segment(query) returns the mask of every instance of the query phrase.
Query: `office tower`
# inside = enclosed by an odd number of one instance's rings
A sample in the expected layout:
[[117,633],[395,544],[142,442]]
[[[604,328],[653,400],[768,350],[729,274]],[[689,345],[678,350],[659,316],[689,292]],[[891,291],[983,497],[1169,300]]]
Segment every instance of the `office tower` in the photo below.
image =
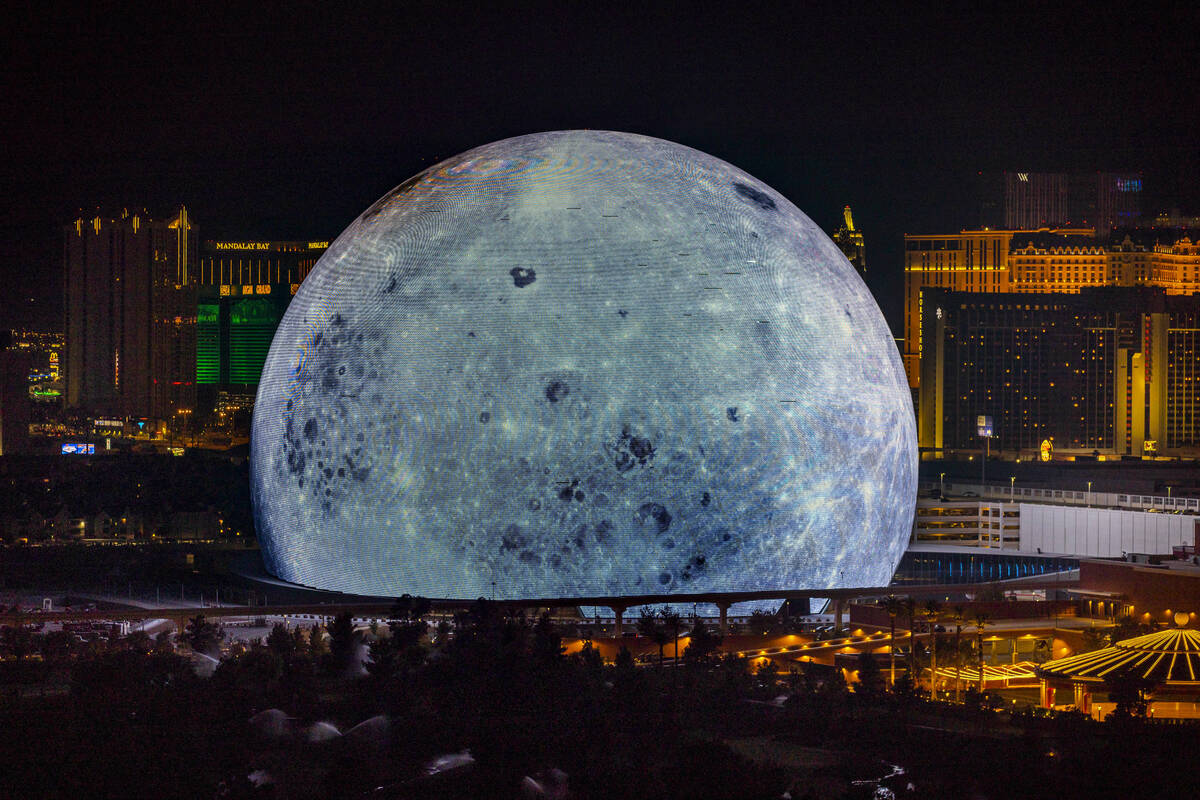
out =
[[90,413],[166,420],[191,413],[194,407],[196,236],[188,211],[182,207],[170,219],[154,219],[143,213],[124,212],[117,218],[80,218],[64,228],[64,306],[66,406]]
[[851,208],[848,204],[843,210],[843,225],[838,228],[833,235],[832,239],[861,276],[865,279],[866,273],[865,248],[862,232],[857,230],[852,215]]

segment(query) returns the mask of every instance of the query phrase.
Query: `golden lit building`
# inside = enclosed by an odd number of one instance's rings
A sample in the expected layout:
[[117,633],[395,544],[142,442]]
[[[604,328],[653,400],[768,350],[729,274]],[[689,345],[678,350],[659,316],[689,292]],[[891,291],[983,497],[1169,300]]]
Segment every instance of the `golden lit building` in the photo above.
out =
[[1028,231],[998,230],[961,231],[951,235],[905,235],[905,293],[903,362],[912,389],[920,386],[923,314],[922,290],[928,288],[977,293],[1077,293],[1083,288],[1106,286],[1153,286],[1163,288],[1167,294],[1189,294],[1200,291],[1200,245],[1183,236],[1170,243],[1135,241],[1128,234],[1119,241],[1107,242],[1096,239],[1094,230],[1086,228],[1032,230]]
[[1152,269],[1151,280],[1156,285],[1162,286],[1170,294],[1181,294],[1197,292],[1200,285],[1200,242],[1194,243],[1186,236],[1171,244],[1156,244],[1152,252]]
[[843,217],[844,223],[833,235],[832,239],[863,279],[866,275],[865,244],[862,232],[856,228],[852,214],[851,208],[848,204],[843,210]]
[[[929,235],[905,235],[904,267],[905,271],[904,336],[903,360],[910,387],[918,387],[922,347],[921,334],[923,316],[921,290],[927,287],[953,291],[994,293],[1016,291],[1009,259],[1010,245],[1017,230],[962,230],[957,234]],[[1095,236],[1092,229],[1063,229],[1054,233],[1078,236]]]

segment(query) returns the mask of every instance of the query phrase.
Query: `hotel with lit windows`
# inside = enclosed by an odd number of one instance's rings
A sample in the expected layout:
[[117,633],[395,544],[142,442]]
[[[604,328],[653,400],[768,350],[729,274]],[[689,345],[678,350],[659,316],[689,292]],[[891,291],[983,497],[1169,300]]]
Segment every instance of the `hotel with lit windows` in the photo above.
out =
[[979,450],[973,423],[980,414],[996,420],[992,448],[1006,454],[1034,456],[1045,441],[1052,441],[1055,452],[1125,456],[1181,455],[1200,452],[1196,415],[1200,408],[1200,297],[1200,244],[1177,232],[1151,231],[1127,235],[1107,242],[1096,239],[1088,229],[1030,231],[964,231],[954,236],[906,236],[905,265],[904,364],[917,405],[921,446],[926,457],[954,456],[954,450]]
[[206,240],[201,244],[197,291],[196,380],[199,406],[205,411],[229,414],[252,405],[256,387],[276,329],[291,299],[328,245],[328,241],[224,241]]

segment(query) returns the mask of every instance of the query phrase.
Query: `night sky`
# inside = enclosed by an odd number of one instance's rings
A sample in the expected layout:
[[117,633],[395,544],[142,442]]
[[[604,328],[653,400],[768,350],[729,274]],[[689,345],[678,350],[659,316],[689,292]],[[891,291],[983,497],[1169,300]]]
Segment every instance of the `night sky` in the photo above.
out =
[[727,160],[779,190],[830,232],[848,202],[866,238],[870,287],[895,328],[900,316],[902,233],[957,230],[979,221],[975,175],[981,170],[1145,170],[1147,211],[1174,206],[1200,214],[1200,75],[1194,53],[1200,15],[1193,9],[1166,15],[1095,3],[1064,8],[998,4],[989,11],[929,17],[889,4],[727,4],[646,11],[652,4],[601,4],[590,14],[567,4],[521,3],[483,13],[473,5],[395,3],[374,5],[277,6],[257,17],[232,17],[199,4],[154,6],[154,13],[33,7],[7,14],[0,54],[5,92],[0,203],[0,277],[6,288],[0,324],[58,329],[61,310],[61,225],[84,213],[142,207],[164,217],[179,202],[189,206],[203,238],[331,238],[385,191],[435,161],[492,140],[544,129],[595,128],[629,131],[677,141]]

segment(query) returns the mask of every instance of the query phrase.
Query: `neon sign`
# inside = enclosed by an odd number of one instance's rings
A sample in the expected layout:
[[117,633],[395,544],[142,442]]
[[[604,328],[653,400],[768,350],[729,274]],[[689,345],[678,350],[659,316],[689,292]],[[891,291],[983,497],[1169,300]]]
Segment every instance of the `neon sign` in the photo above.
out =
[[270,250],[273,244],[269,242],[213,242],[212,245],[215,250]]

